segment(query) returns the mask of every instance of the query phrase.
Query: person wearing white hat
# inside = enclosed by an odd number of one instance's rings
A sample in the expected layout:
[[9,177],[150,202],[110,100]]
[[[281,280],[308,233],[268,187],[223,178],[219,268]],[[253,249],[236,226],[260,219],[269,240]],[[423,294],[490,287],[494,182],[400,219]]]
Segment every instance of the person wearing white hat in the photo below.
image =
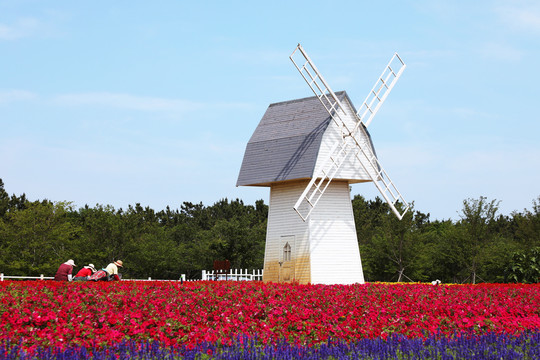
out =
[[120,280],[119,272],[118,271],[118,267],[123,267],[123,263],[122,260],[116,260],[108,265],[104,270],[108,273],[108,278],[111,280],[116,280],[116,281]]
[[55,281],[71,281],[72,277],[73,267],[76,266],[73,260],[71,259],[66,262],[60,265],[60,266],[54,278]]
[[86,281],[92,274],[96,272],[96,270],[93,264],[88,264],[90,265],[85,266],[80,270],[77,273],[73,279],[73,281]]

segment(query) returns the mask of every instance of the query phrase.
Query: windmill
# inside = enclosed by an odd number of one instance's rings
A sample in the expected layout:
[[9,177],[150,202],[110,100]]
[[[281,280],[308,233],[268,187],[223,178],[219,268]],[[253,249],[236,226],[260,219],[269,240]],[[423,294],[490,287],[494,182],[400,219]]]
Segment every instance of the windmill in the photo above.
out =
[[315,96],[272,104],[268,108],[247,145],[237,185],[270,187],[270,199],[265,252],[264,281],[337,284],[363,283],[364,280],[349,190],[351,183],[372,182],[398,218],[402,218],[409,206],[378,160],[367,128],[406,67],[396,52],[357,112],[345,91],[333,92],[305,51],[299,44],[290,56],[291,61],[312,90]]

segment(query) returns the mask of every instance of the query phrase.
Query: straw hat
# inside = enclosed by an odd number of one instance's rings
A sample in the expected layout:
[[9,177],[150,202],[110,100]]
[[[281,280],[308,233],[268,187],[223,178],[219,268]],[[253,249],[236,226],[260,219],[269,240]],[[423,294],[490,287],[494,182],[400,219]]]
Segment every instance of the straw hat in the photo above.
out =
[[123,267],[123,263],[122,260],[116,260],[118,261],[114,261],[114,264],[120,267]]

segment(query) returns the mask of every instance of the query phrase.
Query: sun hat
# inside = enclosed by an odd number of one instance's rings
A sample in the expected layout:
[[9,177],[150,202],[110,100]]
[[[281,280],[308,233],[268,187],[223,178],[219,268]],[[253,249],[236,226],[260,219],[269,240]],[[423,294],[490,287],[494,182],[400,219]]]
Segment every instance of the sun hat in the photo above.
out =
[[89,264],[86,266],[85,267],[85,268],[89,268],[90,269],[94,272],[96,272],[96,270],[93,264],[89,263],[91,264]]
[[120,267],[123,267],[123,263],[122,260],[116,260],[118,261],[114,261],[114,264]]
[[70,259],[64,264],[67,264],[71,266],[76,266],[74,262],[74,260]]

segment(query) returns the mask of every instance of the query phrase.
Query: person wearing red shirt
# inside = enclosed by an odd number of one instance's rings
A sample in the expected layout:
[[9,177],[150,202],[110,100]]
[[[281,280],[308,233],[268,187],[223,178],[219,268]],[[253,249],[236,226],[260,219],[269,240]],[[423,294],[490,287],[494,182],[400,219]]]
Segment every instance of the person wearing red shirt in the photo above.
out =
[[88,264],[90,265],[85,266],[77,273],[73,279],[75,281],[86,281],[96,270],[93,264]]
[[121,278],[118,272],[118,267],[123,267],[123,263],[121,260],[117,260],[111,263],[105,268],[94,273],[88,280],[93,281],[119,281]]
[[60,266],[54,278],[55,281],[71,281],[72,279],[72,274],[73,268],[75,265],[74,261],[71,259],[66,262],[60,265]]

